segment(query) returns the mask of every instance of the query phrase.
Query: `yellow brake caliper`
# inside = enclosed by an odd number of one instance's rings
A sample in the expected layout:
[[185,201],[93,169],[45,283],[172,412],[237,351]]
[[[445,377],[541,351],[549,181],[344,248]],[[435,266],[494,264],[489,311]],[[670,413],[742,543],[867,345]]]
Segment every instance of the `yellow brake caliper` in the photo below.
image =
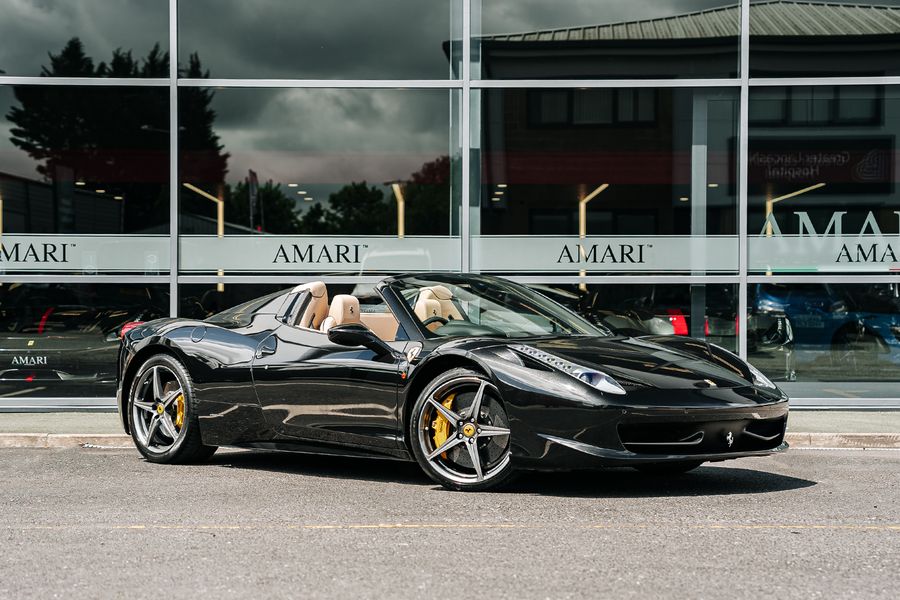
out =
[[184,421],[185,409],[185,405],[183,393],[179,395],[176,399],[176,414],[175,425],[179,430],[182,428]]
[[[433,438],[435,444],[435,448],[439,448],[448,439],[450,431],[450,422],[440,413],[438,413],[435,420],[432,422]],[[442,401],[442,405],[448,409],[452,409],[452,404],[456,394],[450,394],[446,399]],[[441,454],[442,458],[446,459],[446,452]]]

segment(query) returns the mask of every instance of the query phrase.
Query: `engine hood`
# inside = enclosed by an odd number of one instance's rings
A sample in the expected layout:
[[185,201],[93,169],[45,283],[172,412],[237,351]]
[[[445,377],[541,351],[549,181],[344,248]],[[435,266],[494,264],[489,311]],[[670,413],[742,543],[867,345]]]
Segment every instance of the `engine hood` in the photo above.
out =
[[662,389],[707,388],[730,388],[752,385],[749,372],[744,364],[731,354],[711,347],[704,341],[672,336],[655,336],[638,338],[624,337],[609,338],[601,337],[573,337],[524,341],[522,343],[586,367],[602,371],[614,377],[624,386],[633,385]]

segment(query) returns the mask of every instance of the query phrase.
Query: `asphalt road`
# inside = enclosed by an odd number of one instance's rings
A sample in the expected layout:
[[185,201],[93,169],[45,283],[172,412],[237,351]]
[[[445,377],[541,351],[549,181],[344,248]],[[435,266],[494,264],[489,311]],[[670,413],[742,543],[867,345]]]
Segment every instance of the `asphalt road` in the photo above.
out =
[[245,452],[220,452],[209,465],[174,467],[146,464],[134,450],[0,450],[0,598],[293,598],[337,597],[360,598],[663,598],[900,598],[900,451],[796,450],[780,456],[709,465],[683,477],[655,479],[629,471],[528,476],[505,493],[471,494],[442,491],[408,464]]

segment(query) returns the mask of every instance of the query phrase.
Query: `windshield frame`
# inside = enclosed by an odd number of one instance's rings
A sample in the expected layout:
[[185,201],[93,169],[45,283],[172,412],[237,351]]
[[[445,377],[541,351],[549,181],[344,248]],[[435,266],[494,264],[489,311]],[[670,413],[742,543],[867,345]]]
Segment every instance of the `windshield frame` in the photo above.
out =
[[[581,316],[555,301],[526,286],[504,278],[484,275],[449,273],[418,273],[387,278],[379,284],[383,296],[390,296],[395,300],[394,304],[403,310],[405,319],[422,338],[432,340],[446,340],[470,337],[490,338],[500,340],[517,340],[581,336],[610,337],[610,333],[603,330]],[[520,336],[513,336],[506,334],[473,334],[443,335],[429,330],[414,313],[414,309],[406,299],[402,292],[436,284],[455,286],[468,286],[475,285],[495,287],[502,291],[519,294],[527,303],[539,315],[562,324],[573,332],[551,332],[535,333],[525,332]]]

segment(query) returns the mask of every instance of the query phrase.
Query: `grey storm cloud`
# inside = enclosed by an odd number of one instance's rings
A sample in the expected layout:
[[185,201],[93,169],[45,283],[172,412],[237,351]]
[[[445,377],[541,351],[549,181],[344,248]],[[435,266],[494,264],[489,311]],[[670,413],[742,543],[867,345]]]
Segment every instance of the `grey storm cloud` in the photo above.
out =
[[244,78],[385,79],[413,78],[444,79],[449,77],[449,64],[442,45],[450,38],[452,2],[448,0],[344,0],[328,2],[313,0],[290,2],[278,0],[188,0],[182,2],[179,10],[180,52],[182,62],[189,53],[197,52],[214,77]]
[[[406,178],[426,162],[451,153],[448,119],[451,92],[442,90],[228,89],[217,91],[213,106],[217,114],[216,131],[231,157],[229,163],[230,177],[242,178],[250,168],[256,170],[261,178],[279,181],[316,181],[320,182],[381,181]],[[254,114],[252,124],[244,119],[249,112]]]
[[[443,79],[450,75],[443,44],[461,35],[461,0],[179,0],[179,43],[181,63],[195,51],[212,78]],[[217,89],[213,106],[217,116],[214,128],[230,156],[229,177],[241,177],[251,168],[279,182],[317,177],[319,181],[384,180],[407,177],[426,161],[459,151],[451,146],[450,95],[458,93],[445,90],[391,90],[285,89]],[[12,75],[37,75],[50,52],[57,54],[69,38],[78,36],[95,62],[107,61],[116,47],[131,51],[142,58],[155,43],[168,46],[168,0],[0,0],[0,68]],[[659,17],[727,4],[726,0],[477,0],[473,1],[473,31],[490,34]],[[9,164],[17,151],[3,143],[4,162]]]
[[156,42],[165,50],[168,45],[168,0],[0,0],[0,69],[8,75],[35,76],[40,74],[41,66],[48,64],[48,53],[58,53],[71,37],[79,37],[85,45],[85,51],[95,62],[108,61],[115,49],[132,50],[136,57],[146,55]]

